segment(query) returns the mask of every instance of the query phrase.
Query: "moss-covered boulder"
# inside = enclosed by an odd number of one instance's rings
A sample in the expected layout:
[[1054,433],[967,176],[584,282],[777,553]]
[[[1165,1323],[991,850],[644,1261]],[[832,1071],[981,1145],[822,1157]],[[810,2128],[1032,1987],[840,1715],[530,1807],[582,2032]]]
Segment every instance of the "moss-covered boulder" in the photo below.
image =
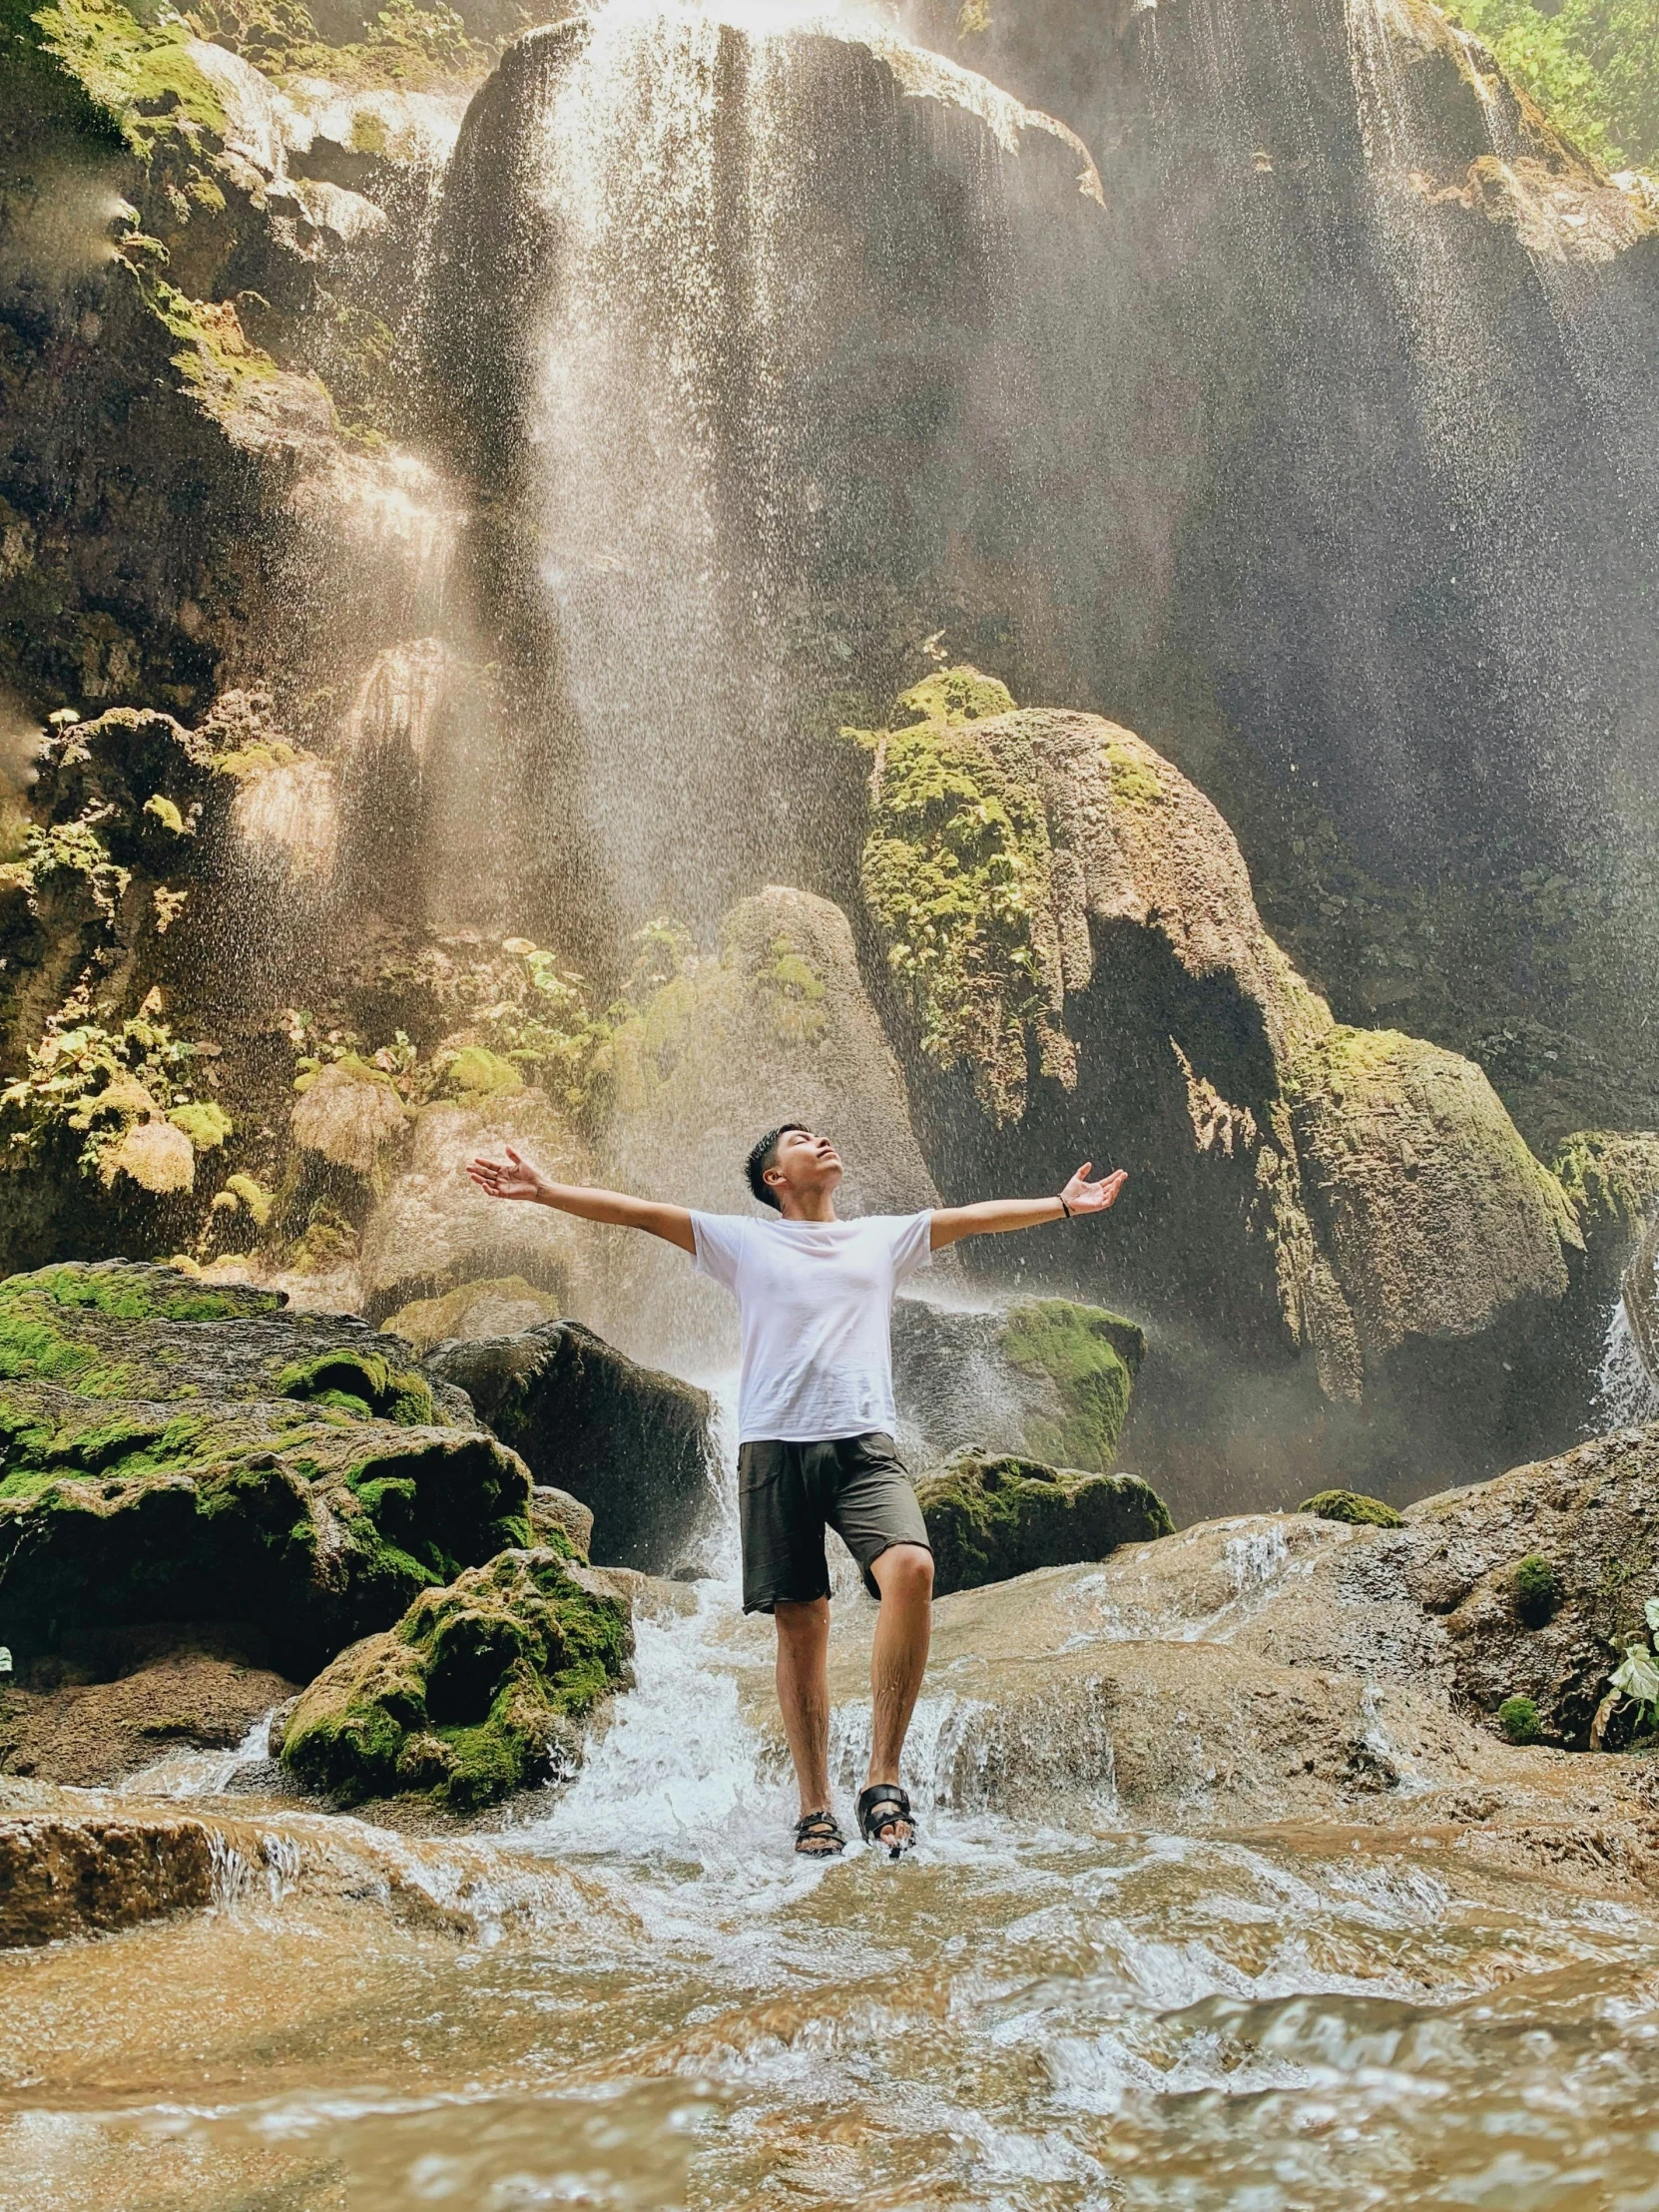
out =
[[1361,1350],[1368,1366],[1414,1336],[1452,1338],[1473,1336],[1519,1295],[1559,1301],[1569,1288],[1565,1252],[1582,1246],[1574,1213],[1554,1176],[1532,1156],[1483,1072],[1467,1059],[1396,1032],[1336,1026],[1298,1055],[1286,1078],[1308,1207],[1355,1322]]
[[1320,1491],[1302,1502],[1298,1511],[1323,1519],[1351,1524],[1394,1528],[1403,1525],[1401,1515],[1384,1501],[1369,1495],[1342,1488],[1331,1488]]
[[442,1589],[421,1593],[394,1627],[341,1653],[305,1690],[284,1726],[281,1760],[299,1780],[347,1801],[420,1791],[455,1813],[474,1810],[575,1764],[581,1755],[577,1722],[625,1681],[633,1642],[627,1601],[552,1548],[508,1550]]
[[562,1320],[507,1338],[451,1342],[437,1348],[423,1368],[437,1382],[462,1388],[495,1434],[522,1455],[536,1482],[568,1491],[593,1513],[593,1561],[665,1575],[689,1561],[710,1521],[716,1497],[711,1400],[706,1392],[670,1375],[639,1366],[582,1325]]
[[915,1485],[934,1552],[936,1595],[976,1587],[1044,1567],[1104,1558],[1122,1544],[1150,1540],[1174,1532],[1166,1505],[1148,1485],[1130,1474],[1093,1474],[1010,1455],[987,1458],[963,1453]]
[[435,1397],[460,1414],[466,1401],[414,1372],[399,1341],[338,1318],[279,1314],[275,1296],[238,1286],[208,1287],[167,1268],[111,1263],[47,1270],[0,1285],[0,1640],[24,1657],[75,1646],[111,1625],[237,1618],[265,1629],[285,1672],[307,1674],[349,1640],[393,1621],[418,1592],[529,1538],[530,1481],[522,1461],[470,1416],[439,1426]]
[[905,1297],[895,1303],[892,1331],[895,1393],[898,1405],[901,1449],[924,1466],[965,1449],[982,1456],[1011,1452],[1086,1471],[1110,1471],[1146,1346],[1140,1326],[1103,1309],[1057,1299],[1018,1302],[1006,1309],[966,1310]]

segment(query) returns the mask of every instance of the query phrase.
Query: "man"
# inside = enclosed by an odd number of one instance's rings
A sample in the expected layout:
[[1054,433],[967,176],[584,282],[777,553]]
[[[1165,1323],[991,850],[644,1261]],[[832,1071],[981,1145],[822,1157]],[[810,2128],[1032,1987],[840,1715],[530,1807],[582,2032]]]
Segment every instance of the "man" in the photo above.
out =
[[830,1582],[823,1539],[827,1523],[841,1535],[879,1607],[871,1656],[872,1734],[866,1786],[856,1802],[861,1834],[897,1856],[915,1841],[909,1802],[898,1781],[901,1750],[924,1670],[929,1642],[933,1560],[923,1519],[892,1439],[896,1423],[890,1374],[890,1312],[896,1289],[940,1250],[971,1236],[1017,1230],[1110,1208],[1127,1179],[1123,1170],[1091,1183],[1087,1161],[1056,1196],[839,1221],[832,1202],[843,1172],[833,1144],[799,1124],[786,1123],[757,1142],[746,1164],[751,1191],[776,1219],[707,1214],[596,1189],[555,1185],[508,1147],[506,1165],[479,1157],[467,1172],[488,1196],[542,1203],[584,1219],[646,1230],[693,1256],[695,1268],[737,1295],[742,1333],[739,1483],[745,1610],[773,1613],[777,1632],[777,1688],[801,1796],[796,1851],[815,1858],[837,1854],[845,1842],[830,1805],[828,1660]]

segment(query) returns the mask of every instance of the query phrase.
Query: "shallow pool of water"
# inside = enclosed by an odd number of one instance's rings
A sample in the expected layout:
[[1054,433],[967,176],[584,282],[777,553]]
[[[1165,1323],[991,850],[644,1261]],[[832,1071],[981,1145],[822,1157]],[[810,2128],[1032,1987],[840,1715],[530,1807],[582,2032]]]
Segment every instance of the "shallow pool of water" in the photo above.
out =
[[[1343,1830],[1200,1839],[1123,1833],[1039,1831],[927,1801],[925,1846],[900,1866],[857,1850],[828,1869],[803,1865],[788,1852],[789,1791],[743,1716],[738,1679],[756,1653],[730,1636],[735,1593],[711,1583],[692,1617],[641,1624],[638,1685],[576,1785],[489,1835],[406,1838],[318,1815],[268,1817],[298,1849],[227,1861],[221,1905],[208,1914],[0,1959],[0,2206],[9,2212],[380,2212],[395,2207],[970,2207],[1025,2212],[1140,2206],[1271,2212],[1388,2205],[1659,2208],[1659,1910],[1482,1871],[1444,1840]],[[950,1734],[944,1700],[923,1709],[915,1742],[921,1771]],[[332,1837],[359,1851],[364,1874],[311,1882]],[[173,1770],[171,1789],[215,1789],[224,1761]],[[250,1819],[251,1801],[199,1795],[199,1809]],[[839,1722],[842,1770],[861,1731],[855,1710]]]

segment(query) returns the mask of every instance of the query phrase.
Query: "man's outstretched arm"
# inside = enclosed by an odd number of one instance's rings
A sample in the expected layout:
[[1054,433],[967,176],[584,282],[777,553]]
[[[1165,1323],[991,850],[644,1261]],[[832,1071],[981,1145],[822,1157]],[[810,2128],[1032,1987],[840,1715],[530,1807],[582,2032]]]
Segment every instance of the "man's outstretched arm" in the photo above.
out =
[[586,1220],[636,1228],[655,1235],[693,1255],[697,1247],[689,1209],[645,1200],[603,1189],[555,1184],[508,1146],[506,1164],[480,1157],[473,1161],[466,1172],[477,1187],[491,1197],[526,1201],[546,1205]]
[[1092,1162],[1085,1162],[1057,1196],[1025,1200],[992,1200],[961,1207],[933,1211],[929,1246],[935,1252],[967,1237],[1018,1230],[1054,1222],[1071,1216],[1102,1213],[1114,1203],[1127,1179],[1126,1171],[1117,1170],[1097,1181],[1088,1181]]

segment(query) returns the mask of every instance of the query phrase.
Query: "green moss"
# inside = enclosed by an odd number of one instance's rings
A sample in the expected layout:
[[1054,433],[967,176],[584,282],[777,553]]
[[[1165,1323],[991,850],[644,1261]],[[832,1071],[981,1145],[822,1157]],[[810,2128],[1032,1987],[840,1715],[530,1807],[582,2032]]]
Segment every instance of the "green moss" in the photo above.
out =
[[10,1383],[0,1395],[0,1579],[7,1641],[15,1648],[56,1649],[97,1625],[232,1615],[260,1623],[307,1673],[348,1641],[395,1620],[421,1589],[434,1587],[527,1534],[529,1489],[522,1465],[481,1431],[420,1433],[309,1403],[199,1401],[187,1409],[139,1402],[95,1403],[39,1382]]
[[1105,1472],[1112,1466],[1145,1346],[1144,1333],[1133,1323],[1105,1311],[1060,1300],[1043,1300],[1012,1307],[999,1339],[1002,1353],[1020,1373],[1048,1379],[1058,1389],[1063,1409],[1058,1418],[1032,1417],[1025,1439],[1030,1449],[1060,1466]]
[[230,1117],[215,1100],[190,1101],[174,1108],[167,1117],[173,1125],[183,1130],[198,1153],[218,1148],[234,1133],[234,1125]]
[[511,1061],[482,1046],[469,1046],[455,1053],[444,1065],[441,1079],[443,1090],[453,1096],[481,1098],[523,1090],[525,1078]]
[[430,1425],[435,1417],[431,1388],[423,1377],[410,1370],[399,1370],[378,1354],[331,1351],[311,1360],[292,1364],[278,1371],[273,1382],[274,1394],[363,1411],[402,1425]]
[[225,139],[230,124],[214,86],[187,52],[192,30],[178,17],[150,27],[111,0],[56,0],[32,18],[43,46],[83,88],[96,107],[108,117],[134,151],[147,156],[162,137],[182,122]]
[[1047,901],[1051,863],[1046,812],[1035,786],[1002,770],[965,720],[936,719],[878,735],[862,734],[877,752],[871,787],[871,824],[860,863],[863,897],[882,939],[889,969],[917,1024],[920,1049],[942,1070],[966,1065],[981,1100],[999,1122],[1015,1117],[1024,1107],[1027,1031],[1046,1013],[1046,993],[1034,939],[1035,916]]
[[1388,1528],[1402,1527],[1404,1523],[1399,1513],[1383,1501],[1369,1495],[1339,1488],[1323,1490],[1302,1502],[1298,1511],[1328,1520]]
[[908,723],[933,722],[952,724],[990,719],[1013,711],[1016,703],[1004,684],[963,663],[929,677],[898,696],[894,718],[895,727]]
[[1106,755],[1112,794],[1115,801],[1134,808],[1142,809],[1161,804],[1164,798],[1163,788],[1157,776],[1136,753],[1118,740],[1107,742]]
[[222,1195],[229,1195],[234,1206],[246,1210],[258,1228],[263,1229],[269,1225],[276,1202],[274,1193],[266,1189],[252,1176],[238,1173],[228,1178]]
[[826,1030],[827,1016],[823,1003],[827,986],[788,936],[781,933],[771,940],[768,961],[759,969],[756,978],[761,1004],[770,1026],[784,1043],[816,1043]]
[[1047,1566],[1100,1559],[1124,1543],[1152,1540],[1174,1532],[1169,1512],[1157,1494],[1136,1477],[1058,1470],[1042,1462],[1009,1454],[985,1459],[963,1453],[915,1486],[935,1558],[935,1594],[975,1587]]
[[176,804],[161,794],[156,794],[146,801],[142,811],[145,816],[153,818],[164,828],[176,835],[182,835],[185,831],[184,818]]
[[1659,1193],[1659,1133],[1586,1130],[1574,1133],[1563,1140],[1550,1166],[1587,1234],[1601,1227],[1621,1233],[1641,1229],[1654,1196]]
[[1560,1585],[1553,1566],[1543,1555],[1535,1552],[1526,1555],[1516,1563],[1512,1573],[1511,1584],[1517,1616],[1529,1627],[1543,1626],[1554,1613],[1560,1598]]
[[570,1745],[570,1725],[624,1681],[632,1645],[627,1609],[620,1599],[583,1587],[563,1558],[546,1548],[512,1550],[415,1601],[392,1630],[341,1657],[303,1693],[285,1733],[281,1758],[302,1781],[348,1802],[399,1791],[421,1791],[452,1812],[474,1811],[552,1773],[555,1743]]
[[1497,1717],[1503,1732],[1510,1742],[1521,1745],[1537,1743],[1541,1736],[1541,1721],[1537,1706],[1530,1697],[1518,1695],[1505,1700],[1498,1708]]

